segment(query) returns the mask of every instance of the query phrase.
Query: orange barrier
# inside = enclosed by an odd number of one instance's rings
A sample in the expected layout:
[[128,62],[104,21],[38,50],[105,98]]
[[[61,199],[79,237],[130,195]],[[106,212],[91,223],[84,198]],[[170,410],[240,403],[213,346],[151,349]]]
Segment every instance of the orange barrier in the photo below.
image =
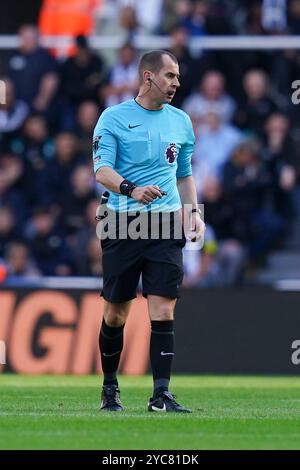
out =
[[[0,293],[0,339],[5,342],[7,350],[7,365],[0,365],[0,371],[11,371],[19,373],[38,374],[88,374],[101,371],[98,347],[98,338],[100,326],[102,320],[103,300],[98,293],[91,292],[44,290],[33,291],[29,290],[17,291],[3,289]],[[139,297],[133,301],[130,315],[125,330],[125,345],[121,358],[120,369],[123,374],[143,374],[147,371],[150,329],[145,299]]]

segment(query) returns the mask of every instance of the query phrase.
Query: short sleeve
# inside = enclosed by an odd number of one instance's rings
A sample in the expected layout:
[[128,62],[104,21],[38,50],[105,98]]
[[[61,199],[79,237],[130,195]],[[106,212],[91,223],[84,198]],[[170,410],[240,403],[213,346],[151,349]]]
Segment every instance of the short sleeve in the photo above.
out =
[[192,175],[192,169],[191,160],[194,149],[195,143],[195,138],[192,125],[190,118],[186,115],[185,117],[186,121],[186,139],[185,143],[181,147],[178,157],[178,164],[176,176],[177,178],[184,177]]
[[107,166],[113,168],[115,167],[115,163],[117,151],[117,141],[116,136],[114,130],[114,125],[112,117],[106,110],[102,113],[96,126],[94,131],[93,140],[93,160],[94,170],[95,174],[101,167]]

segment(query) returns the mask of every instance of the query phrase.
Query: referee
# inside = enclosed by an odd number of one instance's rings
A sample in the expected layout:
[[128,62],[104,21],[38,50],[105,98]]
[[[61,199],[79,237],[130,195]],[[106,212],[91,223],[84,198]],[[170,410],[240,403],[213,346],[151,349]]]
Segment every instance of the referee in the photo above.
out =
[[[148,226],[148,238],[133,239],[128,236],[107,237],[101,240],[103,255],[103,279],[104,315],[100,333],[99,342],[104,378],[100,407],[101,411],[122,411],[120,392],[116,375],[123,346],[123,331],[130,308],[132,299],[136,297],[136,287],[142,274],[143,296],[147,298],[149,316],[151,323],[150,358],[153,375],[153,394],[148,403],[148,412],[175,412],[188,413],[192,411],[178,403],[169,391],[169,385],[174,348],[174,310],[183,276],[182,249],[186,240],[180,223],[180,236],[175,236],[176,217],[183,215],[190,225],[190,231],[185,233],[193,242],[202,237],[205,229],[197,204],[197,196],[191,166],[191,158],[194,146],[194,135],[190,119],[184,112],[170,105],[180,83],[178,60],[170,53],[160,49],[143,54],[139,64],[140,89],[136,98],[106,109],[102,114],[95,128],[93,143],[93,157],[96,180],[110,191],[108,210],[119,221],[122,214],[126,213],[128,223],[140,214],[150,217],[154,212],[162,216],[168,215],[172,236],[165,238],[161,235],[152,239]],[[160,217],[159,224],[163,224],[164,217]]]

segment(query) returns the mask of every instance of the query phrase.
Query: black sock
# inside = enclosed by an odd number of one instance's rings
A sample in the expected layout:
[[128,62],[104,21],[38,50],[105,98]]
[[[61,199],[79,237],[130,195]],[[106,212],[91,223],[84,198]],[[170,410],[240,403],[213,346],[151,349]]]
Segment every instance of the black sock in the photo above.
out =
[[106,324],[104,318],[103,319],[101,329],[99,337],[99,345],[101,357],[102,367],[104,376],[104,380],[103,385],[116,384],[117,386],[118,382],[116,376],[116,375],[123,346],[123,333],[124,325],[119,327],[111,327]]
[[154,388],[153,396],[155,397],[160,393],[168,390],[170,378],[172,362],[174,354],[174,320],[169,320],[167,321],[151,321],[151,327],[152,327],[150,343],[150,358],[153,376]]

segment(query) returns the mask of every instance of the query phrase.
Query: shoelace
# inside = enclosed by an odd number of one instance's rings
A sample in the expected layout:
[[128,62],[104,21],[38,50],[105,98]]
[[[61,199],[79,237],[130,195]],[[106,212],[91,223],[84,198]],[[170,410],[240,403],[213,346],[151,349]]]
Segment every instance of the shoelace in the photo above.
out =
[[113,405],[116,401],[117,403],[119,402],[118,393],[120,393],[118,388],[109,387],[111,388],[106,388],[104,391],[104,397],[106,398],[108,406],[109,405]]
[[175,395],[173,395],[169,392],[164,392],[163,395],[175,404],[179,406],[180,406],[179,403],[177,403],[175,399],[178,397]]

